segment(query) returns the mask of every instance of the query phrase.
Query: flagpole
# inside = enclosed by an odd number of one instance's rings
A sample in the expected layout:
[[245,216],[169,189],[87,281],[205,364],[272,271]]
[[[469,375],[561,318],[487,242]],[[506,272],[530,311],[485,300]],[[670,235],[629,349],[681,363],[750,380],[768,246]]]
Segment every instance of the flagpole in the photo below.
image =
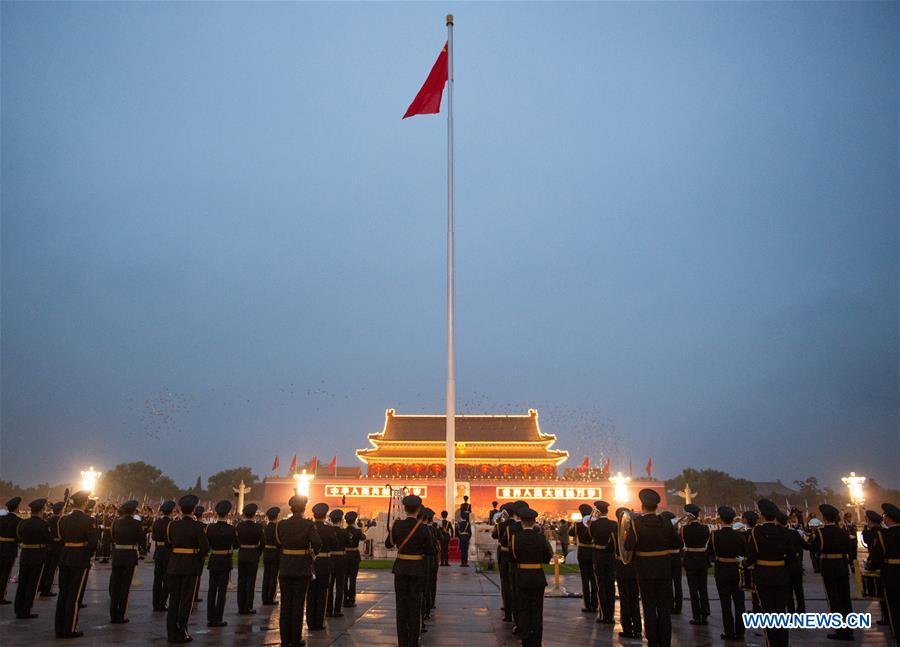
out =
[[448,34],[447,42],[448,68],[448,117],[447,126],[448,148],[448,220],[447,243],[447,335],[446,427],[446,508],[451,517],[454,516],[456,487],[455,482],[455,364],[454,341],[454,245],[453,202],[454,198],[453,181],[453,84],[454,80],[453,63],[453,15],[448,15],[446,19]]

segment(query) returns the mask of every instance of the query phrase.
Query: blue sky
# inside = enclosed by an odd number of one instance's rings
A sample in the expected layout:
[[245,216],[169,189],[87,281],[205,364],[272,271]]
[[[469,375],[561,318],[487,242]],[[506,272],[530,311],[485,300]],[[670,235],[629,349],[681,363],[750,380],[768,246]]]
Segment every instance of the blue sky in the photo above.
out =
[[186,485],[223,467],[247,464],[265,475],[275,454],[354,462],[353,450],[382,425],[385,408],[432,413],[443,410],[446,135],[444,114],[400,120],[445,41],[444,13],[456,14],[457,303],[459,409],[473,413],[541,411],[541,423],[578,462],[584,454],[640,469],[652,454],[657,475],[671,476],[684,467],[715,467],[755,480],[817,477],[830,484],[851,469],[900,486],[898,414],[898,5],[894,3],[648,3],[558,4],[4,3],[2,11],[2,420],[0,477],[24,483],[68,480],[89,462],[101,469],[129,459],[155,463]]

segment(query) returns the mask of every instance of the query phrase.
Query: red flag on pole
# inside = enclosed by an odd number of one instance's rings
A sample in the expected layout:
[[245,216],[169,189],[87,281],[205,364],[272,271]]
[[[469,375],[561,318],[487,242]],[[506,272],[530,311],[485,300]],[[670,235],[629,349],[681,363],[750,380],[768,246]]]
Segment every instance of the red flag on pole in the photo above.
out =
[[336,474],[337,459],[335,455],[329,465],[329,470],[331,470],[332,474]]
[[309,466],[310,464],[310,473],[314,474],[315,475],[317,468],[318,461],[317,460],[317,456],[314,456],[311,460]]
[[403,119],[419,114],[432,114],[439,113],[443,90],[448,79],[448,51],[446,42],[432,69],[420,90],[404,114]]
[[578,466],[578,471],[584,471],[588,469],[589,467],[589,456],[585,456],[583,461],[579,467]]
[[272,467],[272,471],[274,472],[278,469],[280,465],[279,457],[280,456],[276,455]]
[[297,464],[297,456],[298,455],[294,454],[290,465],[290,472],[296,472]]
[[604,472],[607,473],[611,473],[611,457],[608,457],[604,467]]
[[652,469],[653,465],[652,456],[651,457],[650,456],[646,465],[646,471],[648,476],[652,476]]

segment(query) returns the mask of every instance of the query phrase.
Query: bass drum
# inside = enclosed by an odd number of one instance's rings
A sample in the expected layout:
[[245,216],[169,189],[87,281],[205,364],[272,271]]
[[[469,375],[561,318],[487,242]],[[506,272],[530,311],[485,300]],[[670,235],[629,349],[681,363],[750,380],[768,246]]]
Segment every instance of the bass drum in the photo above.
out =
[[739,567],[738,571],[739,577],[739,587],[742,591],[751,592],[755,592],[755,587],[753,581],[753,571],[752,567],[749,567],[742,563]]
[[860,568],[862,584],[862,594],[865,599],[879,600],[884,597],[882,582],[879,571],[868,571]]

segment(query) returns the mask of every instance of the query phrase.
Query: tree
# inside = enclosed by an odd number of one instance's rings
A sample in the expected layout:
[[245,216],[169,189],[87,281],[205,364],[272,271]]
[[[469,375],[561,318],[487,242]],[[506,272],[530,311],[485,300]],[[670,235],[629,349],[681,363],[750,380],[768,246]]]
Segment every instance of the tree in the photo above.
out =
[[234,496],[232,488],[238,485],[242,479],[246,487],[252,487],[258,485],[259,481],[259,477],[253,473],[251,468],[247,467],[239,467],[221,471],[208,477],[208,495],[211,500],[230,499]]
[[159,468],[140,461],[116,465],[112,470],[103,474],[98,482],[95,491],[100,498],[110,497],[119,499],[130,496],[139,499],[146,495],[150,497],[174,497],[179,489],[171,478],[163,474]]
[[[673,493],[683,490],[686,483],[690,485],[691,490],[698,493],[693,502],[702,506],[707,506],[719,504],[738,505],[751,505],[755,499],[755,487],[751,481],[734,477],[722,471],[711,469],[705,469],[685,468],[681,474],[665,482],[667,489]],[[675,494],[671,500],[683,502],[683,500]]]

